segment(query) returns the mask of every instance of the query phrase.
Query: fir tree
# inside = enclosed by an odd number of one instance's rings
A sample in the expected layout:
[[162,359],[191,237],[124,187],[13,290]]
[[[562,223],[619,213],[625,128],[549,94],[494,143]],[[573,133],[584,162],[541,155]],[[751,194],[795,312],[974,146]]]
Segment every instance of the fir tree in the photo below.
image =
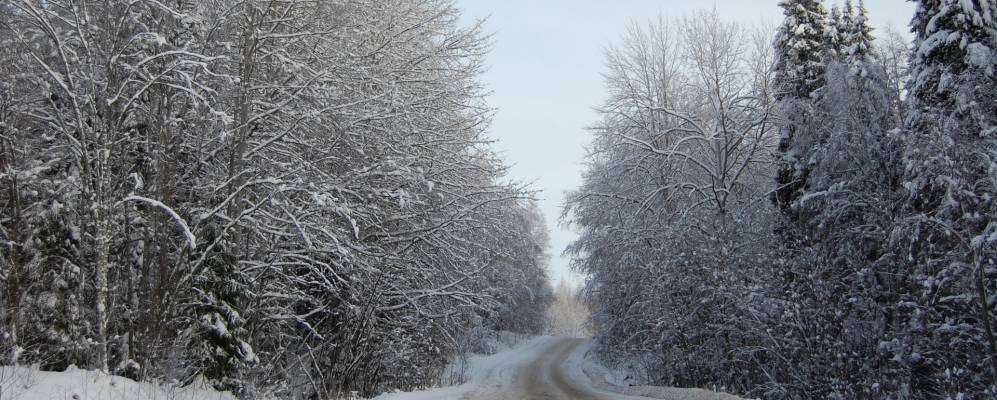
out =
[[843,16],[840,8],[836,5],[831,8],[827,25],[828,29],[825,35],[825,64],[835,61],[839,61],[845,56],[845,47],[847,42],[848,36],[847,26],[844,22]]
[[873,30],[869,25],[867,11],[864,5],[864,1],[860,0],[855,14],[850,26],[847,27],[847,59],[850,64],[864,63],[872,56],[873,52],[872,48],[874,39],[872,34]]
[[778,31],[775,43],[776,57],[774,83],[777,99],[787,120],[783,125],[779,146],[779,152],[783,159],[777,178],[778,188],[774,195],[774,202],[793,220],[799,219],[792,210],[792,205],[799,199],[806,187],[810,167],[807,153],[813,138],[801,129],[812,109],[811,98],[824,85],[825,65],[822,59],[826,37],[828,16],[822,2],[818,0],[783,0],[778,4],[784,11],[785,19]]
[[993,302],[987,300],[997,286],[993,275],[997,253],[997,209],[994,202],[997,179],[997,83],[994,72],[997,43],[997,4],[991,1],[920,0],[911,25],[916,39],[911,63],[913,80],[909,84],[909,109],[904,182],[907,198],[894,234],[898,259],[905,264],[905,289],[897,303],[898,330],[889,347],[903,374],[897,381],[908,382],[911,398],[992,398],[997,392],[997,348],[993,336]]
[[842,26],[843,32],[846,36],[845,40],[848,40],[848,34],[851,30],[854,25],[854,22],[856,17],[855,12],[855,8],[851,0],[845,0],[843,8],[842,22],[843,22]]
[[827,26],[827,12],[820,0],[782,0],[779,5],[784,11],[785,19],[778,31],[775,43],[776,52],[775,81],[778,92],[777,97],[781,99],[789,97],[808,98],[818,89],[823,86],[824,68],[821,57]]

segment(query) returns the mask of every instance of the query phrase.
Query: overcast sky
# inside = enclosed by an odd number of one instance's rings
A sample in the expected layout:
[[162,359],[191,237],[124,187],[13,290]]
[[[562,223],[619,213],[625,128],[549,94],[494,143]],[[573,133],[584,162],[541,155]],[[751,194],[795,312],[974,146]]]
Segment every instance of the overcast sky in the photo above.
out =
[[[583,279],[568,269],[568,260],[560,256],[565,247],[577,236],[558,222],[565,192],[580,186],[581,164],[590,136],[585,127],[595,122],[596,116],[592,109],[601,103],[603,96],[603,48],[617,40],[629,21],[645,21],[660,14],[667,18],[676,17],[698,9],[716,7],[722,17],[750,24],[767,23],[775,25],[781,22],[781,10],[776,5],[778,0],[718,0],[714,2],[681,0],[458,0],[458,5],[464,10],[466,22],[487,18],[486,30],[494,35],[494,47],[488,59],[489,71],[482,77],[493,93],[489,103],[499,109],[490,133],[504,157],[512,166],[512,179],[534,183],[536,189],[542,190],[542,207],[551,228],[552,250],[551,271],[554,280],[565,279],[577,284]],[[866,0],[874,27],[882,29],[889,24],[904,32],[914,7],[906,0]]]

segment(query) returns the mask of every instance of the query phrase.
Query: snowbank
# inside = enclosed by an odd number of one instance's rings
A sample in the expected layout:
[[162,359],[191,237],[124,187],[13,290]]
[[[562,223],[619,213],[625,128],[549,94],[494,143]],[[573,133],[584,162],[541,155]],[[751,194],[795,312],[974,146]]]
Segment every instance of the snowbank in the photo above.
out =
[[667,387],[636,385],[631,385],[622,373],[605,367],[597,358],[592,350],[592,341],[578,347],[568,360],[565,367],[571,374],[573,380],[584,383],[593,388],[608,392],[654,399],[683,400],[745,400],[740,397],[729,394],[710,391],[702,389],[675,388]]
[[64,372],[45,372],[25,367],[0,367],[0,399],[5,400],[131,400],[135,399],[152,400],[237,400],[230,393],[214,391],[203,386],[183,388],[146,382],[136,382],[126,378],[106,374],[102,372],[81,370],[72,367]]
[[513,379],[520,368],[536,358],[539,352],[544,350],[549,337],[536,337],[515,346],[510,346],[506,343],[494,343],[501,350],[491,355],[474,355],[469,357],[465,366],[467,382],[461,385],[427,390],[418,392],[401,392],[385,394],[375,398],[375,400],[460,400],[467,394],[477,390],[487,385],[502,386],[508,385]]

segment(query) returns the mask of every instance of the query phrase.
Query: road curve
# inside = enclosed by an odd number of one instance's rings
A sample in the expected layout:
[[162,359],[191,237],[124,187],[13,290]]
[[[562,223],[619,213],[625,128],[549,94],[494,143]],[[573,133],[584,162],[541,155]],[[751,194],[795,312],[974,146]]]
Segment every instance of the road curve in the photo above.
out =
[[583,339],[548,337],[535,337],[507,351],[487,356],[472,356],[469,360],[467,382],[456,386],[450,386],[413,392],[396,392],[383,394],[376,400],[655,400],[743,400],[736,396],[699,389],[685,389],[649,386],[633,386],[617,389],[629,393],[625,395],[595,387],[582,368],[589,341]]
[[559,338],[549,338],[541,344],[540,351],[533,352],[534,356],[520,365],[513,378],[508,384],[479,390],[465,395],[465,400],[617,400],[646,399],[602,392],[592,388],[584,382],[575,381],[568,371],[567,361],[577,349],[587,341],[583,339]]

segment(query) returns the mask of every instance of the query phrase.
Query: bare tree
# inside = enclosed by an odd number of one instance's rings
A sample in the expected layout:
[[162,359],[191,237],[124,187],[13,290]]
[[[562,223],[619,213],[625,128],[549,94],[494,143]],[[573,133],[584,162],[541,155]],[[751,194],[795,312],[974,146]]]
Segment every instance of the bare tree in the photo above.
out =
[[721,19],[715,12],[701,12],[670,24],[661,20],[645,29],[633,27],[620,46],[607,50],[609,99],[600,110],[604,120],[592,128],[596,136],[584,185],[570,196],[564,216],[583,233],[570,249],[575,265],[592,276],[585,290],[593,305],[593,319],[598,339],[608,347],[642,358],[658,382],[697,385],[718,381],[735,383],[728,365],[743,365],[736,352],[748,340],[731,318],[760,276],[756,273],[770,251],[772,210],[767,200],[773,167],[772,153],[777,141],[765,63],[772,57],[766,46],[753,47],[746,29]]
[[433,383],[467,333],[476,328],[540,332],[551,294],[546,284],[546,232],[526,186],[508,181],[486,133],[492,113],[478,79],[489,42],[478,23],[461,28],[458,11],[449,0],[333,1],[295,0],[126,1],[24,0],[0,4],[0,59],[22,72],[0,87],[0,221],[4,357],[10,362],[39,362],[49,369],[82,364],[135,378],[156,378],[187,383],[200,376],[241,396],[302,394],[320,398],[355,391],[368,395]]

